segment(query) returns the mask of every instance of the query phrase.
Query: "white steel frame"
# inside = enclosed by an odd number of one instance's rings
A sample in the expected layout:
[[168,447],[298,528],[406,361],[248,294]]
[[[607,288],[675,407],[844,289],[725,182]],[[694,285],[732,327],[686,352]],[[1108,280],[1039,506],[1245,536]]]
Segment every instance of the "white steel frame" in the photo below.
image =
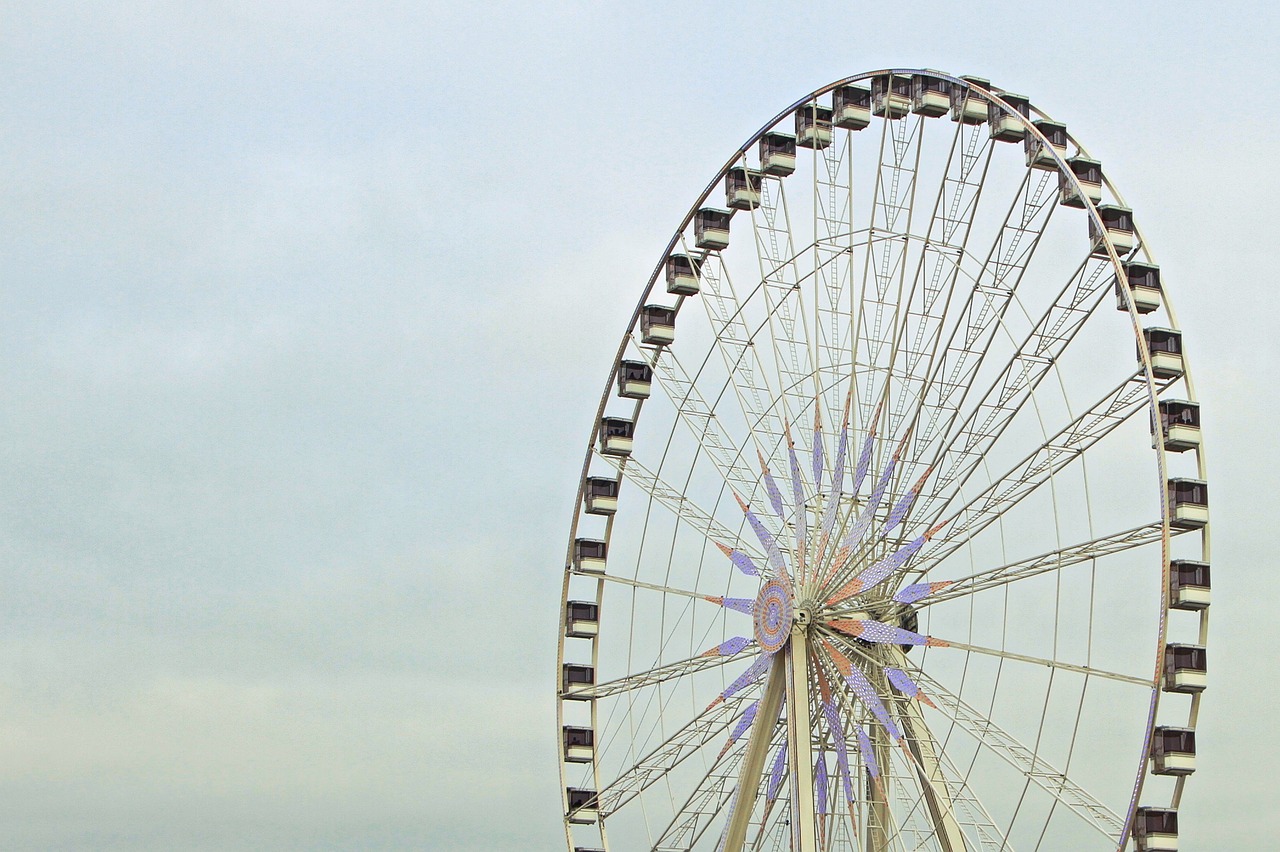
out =
[[[1150,458],[1156,472],[1142,492],[1159,513],[1127,526],[1094,516],[1086,457],[1138,454],[1127,433],[1164,398],[1196,399],[1184,346],[1182,376],[1157,379],[1141,330],[1150,323],[1130,307],[1128,332],[1137,360],[1096,368],[1111,383],[1069,392],[1072,345],[1106,326],[1113,286],[1127,292],[1126,260],[1156,261],[1140,229],[1133,251],[1088,252],[1087,223],[1103,228],[1095,205],[1060,212],[1059,181],[1084,198],[1078,179],[1030,120],[1049,117],[1037,105],[1024,119],[993,89],[928,69],[886,69],[849,77],[810,93],[767,123],[732,155],[677,228],[641,295],[616,354],[587,447],[565,561],[557,668],[557,725],[588,725],[596,736],[592,763],[560,761],[567,848],[797,850],[1008,849],[1031,830],[1014,828],[1031,796],[1044,796],[1035,848],[1061,848],[1052,834],[1071,818],[1105,848],[1126,849],[1139,803],[1177,808],[1189,776],[1154,778],[1147,764],[1156,723],[1196,727],[1202,694],[1162,696],[1164,646],[1170,638],[1207,644],[1209,610],[1171,619],[1167,594],[1171,557],[1210,561],[1210,529],[1170,526],[1164,483],[1173,474],[1207,480],[1204,443],[1174,458],[1157,438]],[[866,130],[833,129],[831,145],[797,152],[808,171],[762,178],[759,204],[734,213],[733,241],[722,252],[694,246],[690,226],[699,207],[711,206],[729,168],[747,166],[763,133],[790,130],[791,115],[837,89],[890,75],[924,75],[1012,115],[1052,158],[1057,170],[1009,165],[1022,151],[991,138],[986,127],[919,115],[874,119]],[[1159,577],[1159,594],[1139,601],[1153,629],[1133,637],[1151,667],[1119,672],[1092,662],[1094,601],[1091,583],[1084,660],[1057,649],[1064,585],[1130,557]],[[895,640],[858,638],[881,622],[922,636],[935,614],[962,607],[994,598],[1009,592],[1055,582],[1052,654],[1026,653],[1007,646],[1005,623],[997,648],[963,635],[938,636],[909,656]],[[1140,695],[1147,717],[1130,726],[1137,765],[1124,796],[1091,792],[1079,778],[1099,775],[1074,763],[1089,687]],[[737,614],[756,593],[711,544],[787,587],[794,610],[783,645],[772,657]],[[974,562],[982,548],[1020,534],[1007,520],[1037,500],[1088,519],[1087,536],[1065,539],[1062,527],[1024,555]],[[1047,675],[1038,727],[1029,745],[997,720],[999,679]],[[675,304],[678,335],[669,347],[643,344],[638,327],[645,304]],[[655,373],[651,400],[614,399],[614,375],[623,359],[645,361]],[[698,295],[666,297],[662,285],[665,258],[677,251],[700,262]],[[598,421],[608,414],[636,422],[635,452],[623,457],[597,451]],[[615,515],[592,516],[585,509],[587,475],[618,476],[624,496]],[[1057,217],[1071,217],[1083,248],[1069,265],[1040,251]],[[983,804],[988,757],[1012,771],[1012,814]],[[604,574],[574,571],[572,542],[579,536],[605,539],[610,557]],[[599,606],[598,637],[569,638],[563,626],[570,599]],[[1071,725],[1049,719],[1055,685],[1070,680],[1080,690]],[[593,789],[596,819],[569,812],[570,787]],[[567,689],[559,678],[565,664],[592,666],[596,682]],[[1083,480],[1084,509],[1058,504],[1068,476]],[[964,662],[957,682],[930,673],[947,653]],[[948,582],[902,605],[889,595],[934,580]],[[831,490],[832,462],[841,433],[846,443],[840,489]],[[665,408],[655,434],[646,434],[640,415],[656,401]],[[1165,286],[1157,326],[1180,328]],[[1061,769],[1041,742],[1070,735]],[[854,589],[879,565],[888,565],[876,592]],[[732,683],[753,660],[761,677],[738,690]],[[995,174],[1018,175],[1007,203]],[[706,352],[683,344],[689,328],[708,341]],[[1105,176],[1106,202],[1125,203]],[[703,495],[707,475],[720,484],[709,502]],[[858,691],[863,681],[883,706]],[[716,647],[737,632],[742,643]],[[744,518],[735,495],[754,510]]]

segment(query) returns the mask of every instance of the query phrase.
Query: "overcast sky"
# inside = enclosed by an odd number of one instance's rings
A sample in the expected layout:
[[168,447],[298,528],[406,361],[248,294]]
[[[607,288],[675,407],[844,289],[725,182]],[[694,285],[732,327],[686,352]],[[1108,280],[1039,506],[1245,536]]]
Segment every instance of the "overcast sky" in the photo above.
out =
[[1280,556],[1271,534],[1277,450],[1275,229],[1280,216],[1277,14],[1271,4],[740,3],[544,4],[2,3],[0,11],[0,639],[0,845],[16,849],[419,848],[493,850],[553,849],[561,842],[553,693],[561,562],[583,449],[612,354],[643,284],[681,216],[729,153],[778,110],[834,78],[886,66],[920,66],[980,75],[1032,97],[1097,154],[1136,212],[1170,281],[1203,406],[1213,493],[1215,606],[1198,766],[1181,809],[1185,848],[1263,849],[1273,839],[1280,629],[1269,585]]

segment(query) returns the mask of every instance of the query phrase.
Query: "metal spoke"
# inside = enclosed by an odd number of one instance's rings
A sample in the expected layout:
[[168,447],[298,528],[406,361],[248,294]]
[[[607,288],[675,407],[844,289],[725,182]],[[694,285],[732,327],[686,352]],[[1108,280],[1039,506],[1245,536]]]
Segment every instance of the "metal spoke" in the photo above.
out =
[[1024,662],[1055,669],[1073,672],[1140,686],[1151,690],[1156,684],[1152,679],[1113,672],[1101,669],[1002,650],[983,647],[956,641],[942,640],[948,646],[952,648],[1015,661]]
[[894,280],[901,282],[905,276],[907,247],[901,235],[910,233],[924,119],[914,114],[885,123],[883,131],[864,267],[853,351],[856,372],[860,368],[865,377],[863,391],[857,395],[859,420],[866,424],[882,395],[882,390],[876,387],[877,374],[888,369],[892,342],[896,337],[901,298],[901,286],[894,288]]
[[931,362],[929,377],[917,411],[937,412],[928,422],[917,424],[918,446],[927,446],[939,425],[954,420],[988,351],[999,322],[1008,307],[1056,206],[1056,186],[1050,192],[1049,175],[1045,172],[1034,178],[1030,169],[1026,174],[1001,228],[959,313],[959,320],[935,364]]
[[[727,806],[734,795],[748,747],[733,748],[717,759],[670,821],[652,848],[654,852],[688,852],[702,836],[718,814]],[[775,725],[771,742],[777,744],[782,726]]]
[[[783,180],[766,175],[762,180],[760,204],[751,210],[750,220],[753,231],[760,281],[768,313],[779,393],[778,399],[785,417],[807,432],[807,424],[802,415],[811,400],[808,380],[815,370],[808,344],[809,334],[805,321],[802,297]],[[769,451],[777,445],[781,435],[768,434]]]
[[1102,834],[1117,841],[1125,823],[1122,819],[1079,785],[1002,729],[984,714],[962,700],[918,668],[913,668],[910,674],[929,694],[941,711],[986,748],[1015,768]]
[[[906,418],[908,401],[922,398],[924,385],[932,371],[952,291],[966,253],[970,231],[994,146],[984,128],[957,124],[947,161],[905,304],[905,320],[901,325],[895,345],[893,375],[900,385],[888,412],[888,434],[896,434]],[[914,319],[914,334],[907,334]],[[920,411],[917,407],[912,419],[918,418]]]
[[748,696],[736,695],[697,715],[598,792],[598,799],[601,813],[606,816],[621,810],[625,805],[677,767],[688,757],[726,731],[734,721],[742,707],[751,700]]
[[626,480],[636,485],[656,502],[670,510],[684,523],[711,541],[725,544],[750,556],[762,570],[767,570],[768,563],[758,551],[752,548],[733,531],[718,521],[708,512],[698,506],[680,490],[667,483],[633,457],[621,458],[598,453],[597,457],[621,473]]
[[751,642],[738,653],[724,656],[698,656],[658,666],[649,670],[602,683],[581,686],[564,690],[562,694],[565,698],[584,699],[597,699],[628,692],[681,678],[694,673],[716,668],[757,653],[756,642]]
[[636,588],[659,592],[665,594],[671,594],[686,597],[706,600],[712,596],[702,593],[665,585],[647,582],[612,574],[599,574],[587,571],[575,572],[581,576]]
[[962,546],[1104,437],[1144,408],[1148,400],[1148,386],[1143,372],[1138,370],[1029,455],[950,515],[945,535],[928,542],[917,557],[916,575],[923,575],[957,549]]
[[[714,348],[720,352],[739,403],[747,419],[756,448],[768,455],[781,439],[783,429],[782,418],[772,405],[776,397],[771,388],[755,342],[759,329],[751,330],[747,324],[743,306],[734,289],[728,271],[719,252],[704,253],[700,273],[700,300],[705,308],[715,339]],[[691,422],[711,430],[712,409],[703,401],[691,400]],[[680,389],[694,390],[688,378],[668,375],[666,379]],[[661,366],[664,372],[669,373],[675,364]]]
[[[949,498],[963,485],[1024,405],[1030,400],[1035,389],[1062,355],[1089,316],[1105,298],[1109,266],[1092,258],[1082,264],[1032,330],[1021,342],[1000,373],[992,382],[974,409],[961,420],[958,413],[982,359],[974,361],[973,371],[964,377],[965,387],[957,399],[955,413],[945,428],[944,442],[934,461],[939,472],[933,483],[930,495],[919,501],[915,509],[920,516],[927,517],[937,506],[937,500]],[[929,436],[922,430],[921,439],[926,440]],[[992,317],[993,326],[999,317]]]
[[729,486],[745,495],[752,493],[759,478],[744,459],[741,451],[725,431],[712,406],[704,399],[695,382],[684,369],[671,350],[663,351],[660,356],[653,350],[644,349],[658,383],[675,405],[679,419],[686,424]]
[[[1127,530],[1101,537],[976,573],[954,581],[950,585],[931,594],[919,602],[918,607],[930,606],[944,601],[967,596],[990,588],[1003,586],[1014,582],[1073,565],[1085,563],[1117,553],[1161,541],[1163,525],[1158,521]],[[1192,530],[1175,528],[1170,530],[1171,535],[1178,535]]]

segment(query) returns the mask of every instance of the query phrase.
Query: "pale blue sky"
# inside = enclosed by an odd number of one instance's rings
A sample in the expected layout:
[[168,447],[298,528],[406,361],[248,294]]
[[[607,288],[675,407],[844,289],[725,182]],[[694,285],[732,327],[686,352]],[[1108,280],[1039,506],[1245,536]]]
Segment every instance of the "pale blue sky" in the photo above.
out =
[[560,842],[553,695],[560,566],[584,443],[616,342],[669,233],[727,155],[776,111],[830,80],[872,68],[915,65],[983,76],[1033,97],[1101,157],[1179,285],[1175,296],[1205,410],[1216,529],[1212,686],[1203,706],[1200,765],[1182,809],[1186,848],[1261,849],[1274,802],[1266,759],[1280,752],[1270,651],[1280,639],[1264,580],[1280,556],[1269,534],[1277,357],[1270,245],[1277,209],[1277,14],[1271,6],[1176,4],[653,3],[638,11],[600,4],[311,3],[17,4],[0,6],[1,187],[0,388],[3,392],[0,517],[0,834],[7,849],[327,848],[552,849]]

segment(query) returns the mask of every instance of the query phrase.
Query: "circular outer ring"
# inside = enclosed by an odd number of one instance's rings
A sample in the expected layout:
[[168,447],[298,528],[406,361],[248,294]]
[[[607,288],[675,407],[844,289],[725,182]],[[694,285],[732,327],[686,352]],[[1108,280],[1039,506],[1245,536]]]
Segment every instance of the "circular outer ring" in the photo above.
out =
[[[1050,115],[1033,103],[1028,104],[1030,116],[1022,116],[1001,98],[1001,89],[987,89],[961,78],[930,69],[892,68],[865,72],[842,78],[805,95],[770,119],[732,154],[693,203],[661,254],[638,300],[608,372],[586,448],[565,557],[557,662],[557,738],[564,723],[566,699],[562,695],[561,674],[565,663],[589,661],[566,658],[565,630],[574,544],[583,515],[588,478],[601,421],[612,394],[614,379],[634,333],[639,331],[641,313],[661,279],[667,257],[675,250],[698,210],[722,184],[729,170],[757,145],[762,135],[789,119],[796,109],[845,85],[867,81],[885,75],[917,75],[946,81],[979,95],[1023,127],[1028,136],[1044,143],[1047,154],[1056,162],[1062,183],[1082,195],[1083,187],[1062,156],[1052,148],[1031,119],[1050,119]],[[1159,632],[1152,654],[1155,684],[1152,690],[1145,735],[1138,756],[1137,771],[1128,808],[1122,816],[1123,828],[1115,838],[1121,849],[1127,844],[1145,782],[1164,681],[1165,646],[1168,639],[1171,537],[1166,485],[1169,475],[1165,442],[1157,431],[1154,447],[1158,472],[1157,485],[1162,524],[1161,551],[1163,584],[1159,602]],[[1130,299],[1128,310],[1142,371],[1149,390],[1149,415],[1158,423],[1159,390],[1153,373],[1151,353],[1143,336],[1144,320]],[[1102,242],[1120,288],[1131,290],[1122,260],[1109,235]],[[1196,728],[1202,693],[1194,693],[1187,709],[1158,714],[1165,725],[1176,721],[1164,716],[1186,714],[1185,727]],[[1191,631],[1196,645],[1208,645],[1209,609],[1200,609],[1195,617],[1198,630]],[[1189,356],[1183,351],[1184,398],[1195,403],[1197,397]],[[1198,479],[1208,480],[1206,449],[1204,440],[1191,452]],[[1206,524],[1197,534],[1200,561],[1211,563],[1210,525]],[[566,839],[571,850],[574,846],[564,789],[569,765],[560,760]],[[1133,224],[1141,258],[1151,263],[1158,262],[1138,224]],[[1181,331],[1167,286],[1161,294],[1169,328]],[[1188,776],[1177,776],[1167,807],[1178,808]],[[1094,227],[1106,232],[1095,204],[1087,203],[1084,211]],[[1102,183],[1119,205],[1127,204],[1105,170]],[[638,425],[644,401],[637,401],[630,419]],[[1067,137],[1084,157],[1091,153],[1072,135]],[[593,642],[589,662],[594,669],[598,661],[598,643]],[[591,725],[597,725],[596,701],[590,701]],[[597,582],[596,605],[603,599],[604,581]],[[608,519],[604,536],[608,543],[614,520]],[[605,848],[609,848],[608,837],[602,832]]]

